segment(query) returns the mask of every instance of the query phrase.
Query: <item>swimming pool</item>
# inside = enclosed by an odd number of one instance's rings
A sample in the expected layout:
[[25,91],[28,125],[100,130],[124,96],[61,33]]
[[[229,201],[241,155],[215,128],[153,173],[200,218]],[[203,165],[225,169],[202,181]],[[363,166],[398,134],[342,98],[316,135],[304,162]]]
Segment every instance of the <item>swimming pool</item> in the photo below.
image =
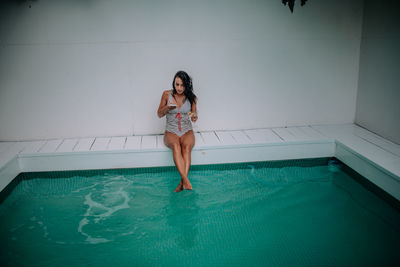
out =
[[394,265],[399,264],[400,216],[399,210],[390,205],[358,183],[354,174],[344,166],[328,163],[330,159],[322,159],[195,166],[190,173],[194,191],[172,192],[179,180],[177,171],[173,167],[65,172],[21,173],[12,185],[13,189],[0,205],[0,233],[1,239],[0,262],[2,266],[32,266],[89,265],[106,266],[118,264],[124,266],[255,266]]

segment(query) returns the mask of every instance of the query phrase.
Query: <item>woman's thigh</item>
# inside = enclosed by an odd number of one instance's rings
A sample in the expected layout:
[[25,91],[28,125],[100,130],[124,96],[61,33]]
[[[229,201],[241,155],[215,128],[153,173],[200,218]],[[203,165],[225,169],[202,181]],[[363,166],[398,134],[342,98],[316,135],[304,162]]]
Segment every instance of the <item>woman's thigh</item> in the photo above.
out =
[[194,134],[192,130],[190,130],[181,137],[180,138],[180,143],[182,147],[184,147],[186,146],[191,150],[195,144],[195,138]]
[[180,145],[180,138],[176,135],[167,131],[166,130],[164,137],[164,144],[168,147],[172,149],[174,145]]

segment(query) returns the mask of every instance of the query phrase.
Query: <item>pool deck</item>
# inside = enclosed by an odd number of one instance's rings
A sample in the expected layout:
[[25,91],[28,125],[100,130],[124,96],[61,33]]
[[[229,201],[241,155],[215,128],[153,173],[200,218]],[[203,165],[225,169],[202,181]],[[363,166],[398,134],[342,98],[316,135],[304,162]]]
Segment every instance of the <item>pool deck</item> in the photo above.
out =
[[[319,125],[292,127],[226,131],[196,132],[196,144],[192,152],[192,165],[281,160],[329,157],[337,158],[400,201],[400,146],[354,124],[341,124],[339,125]],[[163,135],[145,135],[143,136],[99,137],[75,139],[58,139],[34,141],[12,142],[0,142],[0,190],[4,189],[19,173],[24,172],[127,168],[163,166],[174,166],[170,150],[163,143]]]

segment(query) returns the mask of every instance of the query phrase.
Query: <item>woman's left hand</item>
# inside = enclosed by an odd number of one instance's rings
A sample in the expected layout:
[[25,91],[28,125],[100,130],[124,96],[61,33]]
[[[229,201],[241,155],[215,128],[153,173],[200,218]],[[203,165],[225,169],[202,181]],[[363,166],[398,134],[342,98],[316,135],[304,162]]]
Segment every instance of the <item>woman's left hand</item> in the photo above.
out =
[[188,114],[191,119],[192,122],[196,122],[198,118],[197,113],[198,112],[189,112]]

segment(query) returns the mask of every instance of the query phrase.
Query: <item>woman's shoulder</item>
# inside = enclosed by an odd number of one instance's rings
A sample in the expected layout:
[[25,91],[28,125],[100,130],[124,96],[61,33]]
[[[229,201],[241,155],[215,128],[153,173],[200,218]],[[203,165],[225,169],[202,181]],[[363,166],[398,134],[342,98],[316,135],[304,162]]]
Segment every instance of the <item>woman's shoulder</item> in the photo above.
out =
[[169,97],[170,93],[171,95],[172,90],[170,89],[168,90],[163,91],[163,92],[162,96],[165,97]]

